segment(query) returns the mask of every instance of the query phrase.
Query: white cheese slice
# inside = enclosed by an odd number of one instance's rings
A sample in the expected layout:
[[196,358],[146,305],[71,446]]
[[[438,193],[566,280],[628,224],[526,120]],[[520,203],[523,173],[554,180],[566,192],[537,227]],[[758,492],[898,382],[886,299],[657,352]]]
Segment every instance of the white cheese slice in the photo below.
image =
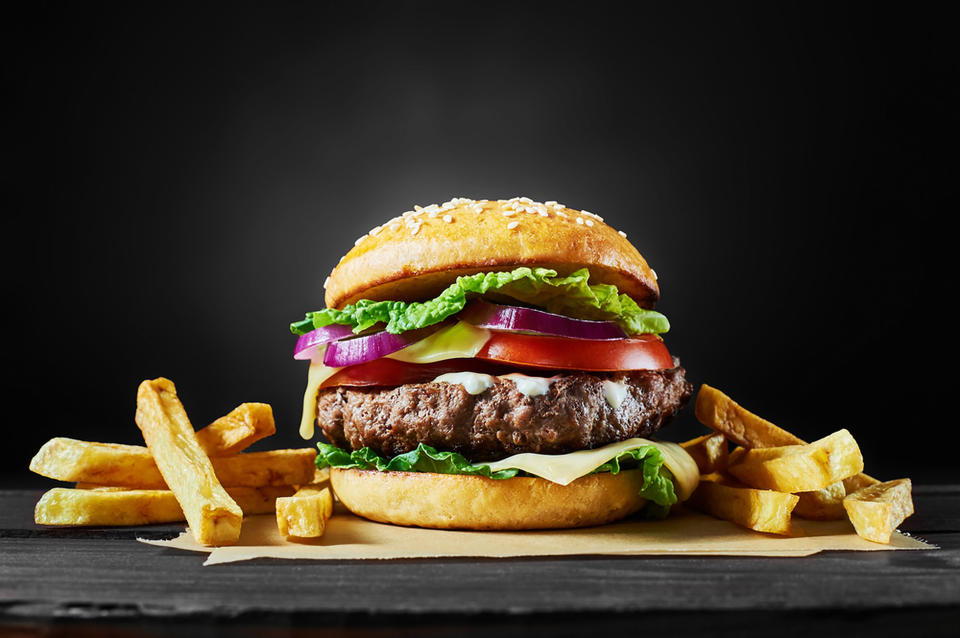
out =
[[673,476],[677,495],[680,501],[687,500],[699,483],[699,471],[697,465],[687,452],[677,444],[670,442],[653,441],[642,438],[632,438],[591,450],[583,450],[565,454],[555,455],[528,453],[522,453],[488,464],[491,470],[517,469],[562,485],[566,485],[579,478],[588,474],[606,462],[629,450],[648,445],[653,445],[661,451],[665,466]]

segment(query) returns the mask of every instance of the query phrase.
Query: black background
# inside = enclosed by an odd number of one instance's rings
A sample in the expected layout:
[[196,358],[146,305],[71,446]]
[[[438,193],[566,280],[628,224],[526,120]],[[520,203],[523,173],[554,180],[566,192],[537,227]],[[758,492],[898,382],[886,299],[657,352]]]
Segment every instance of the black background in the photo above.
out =
[[[718,386],[750,409],[809,440],[847,426],[859,440],[871,474],[930,482],[952,480],[957,448],[947,313],[956,287],[951,272],[955,182],[956,62],[945,15],[924,7],[887,12],[869,4],[681,3],[616,4],[593,2],[567,5],[503,3],[183,4],[39,4],[3,19],[4,276],[6,336],[2,461],[3,486],[50,485],[25,470],[32,454],[50,436],[139,443],[133,416],[138,381],[162,375],[173,379],[197,427],[246,400],[272,403],[281,433],[257,448],[302,445],[295,433],[307,364],[293,360],[289,323],[322,306],[322,281],[357,236],[401,211],[454,197],[553,199],[598,213],[626,233],[660,275],[662,310],[673,323],[666,342],[695,382]],[[678,440],[701,432],[689,408],[663,436]]]

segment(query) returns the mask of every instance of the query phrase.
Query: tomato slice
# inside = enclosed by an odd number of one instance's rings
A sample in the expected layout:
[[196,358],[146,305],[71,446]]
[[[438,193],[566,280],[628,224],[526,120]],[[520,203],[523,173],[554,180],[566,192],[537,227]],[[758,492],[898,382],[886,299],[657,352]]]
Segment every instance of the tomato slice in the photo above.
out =
[[562,369],[590,371],[610,371],[666,369],[674,367],[672,358],[663,341],[655,335],[643,335],[636,337],[614,340],[593,340],[502,332],[492,332],[489,340],[477,355],[478,359],[512,364],[535,368]]

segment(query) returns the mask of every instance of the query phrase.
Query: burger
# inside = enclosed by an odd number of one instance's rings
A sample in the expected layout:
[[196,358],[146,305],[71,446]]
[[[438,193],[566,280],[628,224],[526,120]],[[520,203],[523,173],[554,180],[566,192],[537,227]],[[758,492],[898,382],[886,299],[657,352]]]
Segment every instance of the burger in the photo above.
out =
[[578,527],[605,524],[638,512],[658,518],[692,493],[699,479],[695,462],[679,445],[650,438],[683,408],[693,389],[661,336],[670,329],[666,317],[653,309],[660,296],[656,274],[626,237],[594,214],[551,201],[541,203],[519,197],[507,200],[457,199],[404,212],[359,238],[325,281],[325,307],[290,325],[297,338],[294,358],[310,361],[300,431],[305,440],[313,438],[315,423],[323,433],[316,464],[328,468],[335,496],[354,514],[379,522],[435,528],[490,530]]

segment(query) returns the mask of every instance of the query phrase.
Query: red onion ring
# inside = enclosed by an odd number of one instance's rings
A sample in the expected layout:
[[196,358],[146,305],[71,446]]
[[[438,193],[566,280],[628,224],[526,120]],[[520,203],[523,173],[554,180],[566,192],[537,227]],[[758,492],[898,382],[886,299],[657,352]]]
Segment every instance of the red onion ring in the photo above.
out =
[[294,351],[294,358],[300,360],[311,360],[321,346],[353,335],[351,327],[347,325],[334,324],[314,330],[298,337]]
[[368,335],[347,339],[339,340],[329,343],[324,354],[324,365],[331,367],[343,367],[361,364],[383,357],[398,351],[417,341],[421,340],[430,334],[447,325],[447,323],[440,323],[426,328],[405,332],[398,335],[383,331]]
[[525,332],[578,339],[605,340],[622,339],[628,337],[619,325],[611,321],[600,321],[576,319],[535,309],[489,303],[477,298],[457,317],[476,326],[496,331]]

